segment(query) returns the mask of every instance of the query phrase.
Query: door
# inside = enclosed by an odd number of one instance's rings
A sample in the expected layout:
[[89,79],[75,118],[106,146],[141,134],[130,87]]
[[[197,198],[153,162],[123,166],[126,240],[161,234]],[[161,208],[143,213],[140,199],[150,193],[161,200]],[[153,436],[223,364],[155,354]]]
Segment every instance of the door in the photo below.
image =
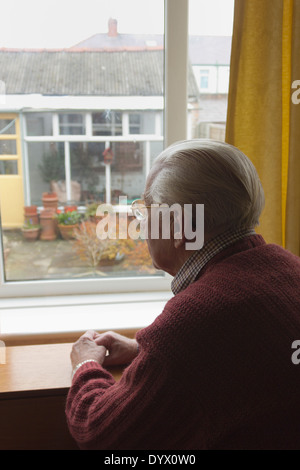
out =
[[0,114],[0,196],[1,218],[3,228],[13,228],[22,226],[24,217],[23,212],[24,202],[23,181],[20,132],[20,125],[18,115],[12,114]]

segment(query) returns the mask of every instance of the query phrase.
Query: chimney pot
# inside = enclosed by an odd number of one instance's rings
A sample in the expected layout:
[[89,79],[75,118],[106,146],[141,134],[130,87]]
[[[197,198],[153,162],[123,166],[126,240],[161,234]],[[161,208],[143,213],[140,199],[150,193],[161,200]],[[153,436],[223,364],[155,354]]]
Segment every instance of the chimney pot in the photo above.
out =
[[112,18],[110,18],[108,22],[108,36],[111,37],[116,37],[118,36],[117,25],[117,20]]

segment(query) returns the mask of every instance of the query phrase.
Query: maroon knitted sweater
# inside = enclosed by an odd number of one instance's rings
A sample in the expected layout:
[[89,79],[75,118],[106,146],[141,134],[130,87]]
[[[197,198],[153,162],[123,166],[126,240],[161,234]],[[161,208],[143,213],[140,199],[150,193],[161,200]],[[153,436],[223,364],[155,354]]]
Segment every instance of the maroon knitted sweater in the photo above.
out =
[[111,374],[98,364],[90,362],[82,366],[76,374],[67,399],[66,414],[70,432],[82,449],[132,450],[217,449],[300,449],[300,367],[292,363],[292,342],[300,339],[300,259],[276,245],[267,245],[260,235],[254,235],[238,242],[219,253],[205,267],[196,281],[169,301],[160,316],[148,327],[138,332],[137,339],[140,349],[138,356],[125,371],[120,381],[116,383]]

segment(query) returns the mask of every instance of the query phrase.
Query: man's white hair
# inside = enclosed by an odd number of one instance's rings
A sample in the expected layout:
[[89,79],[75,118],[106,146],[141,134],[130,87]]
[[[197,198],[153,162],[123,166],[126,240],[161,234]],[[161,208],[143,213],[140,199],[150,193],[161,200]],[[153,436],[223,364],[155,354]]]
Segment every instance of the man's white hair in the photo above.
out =
[[182,205],[187,204],[204,204],[204,214],[205,232],[209,233],[221,227],[232,228],[252,228],[259,224],[259,218],[264,206],[264,192],[257,172],[253,164],[245,154],[235,147],[226,143],[208,139],[195,139],[175,143],[163,151],[155,160],[148,177],[144,197],[147,204],[155,203],[171,205],[175,203]]

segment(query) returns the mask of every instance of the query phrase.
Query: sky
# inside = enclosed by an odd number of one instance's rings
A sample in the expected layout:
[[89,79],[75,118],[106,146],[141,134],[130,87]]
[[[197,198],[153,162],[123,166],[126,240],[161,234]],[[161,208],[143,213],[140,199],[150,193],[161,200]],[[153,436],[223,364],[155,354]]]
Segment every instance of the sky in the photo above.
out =
[[[107,32],[108,19],[112,17],[118,20],[118,33],[132,33],[141,34],[145,33],[162,34],[164,29],[163,0],[0,0],[0,47],[15,48],[67,48],[95,34]],[[231,35],[232,29],[233,10],[234,0],[190,0],[189,15],[189,28],[190,34],[203,35]]]

